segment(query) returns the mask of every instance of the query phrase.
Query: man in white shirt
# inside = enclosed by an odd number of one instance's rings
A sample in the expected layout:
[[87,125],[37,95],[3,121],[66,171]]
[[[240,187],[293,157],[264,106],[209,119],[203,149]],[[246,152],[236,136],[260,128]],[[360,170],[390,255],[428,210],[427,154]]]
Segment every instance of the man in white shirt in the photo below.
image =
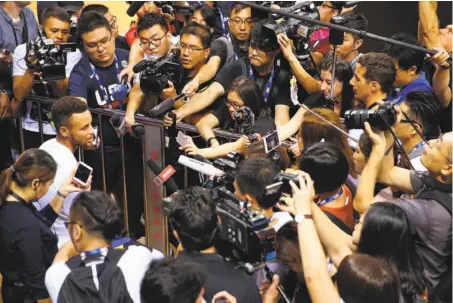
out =
[[[32,89],[36,95],[40,95],[48,97],[59,97],[67,95],[68,81],[72,69],[82,56],[79,50],[67,54],[65,67],[66,79],[62,80],[52,81],[45,83],[39,80],[35,81],[36,76],[40,77],[39,71],[31,67],[29,63],[33,63],[34,58],[25,59],[29,51],[29,45],[25,43],[16,47],[13,58],[13,89],[15,98],[21,102],[31,93]],[[41,35],[44,40],[51,39],[56,46],[68,42],[70,27],[70,16],[65,10],[57,6],[53,6],[44,10],[41,17]],[[25,143],[27,148],[38,147],[39,141],[38,109],[37,104],[27,100],[27,113],[23,120],[24,133],[26,137]],[[50,105],[42,104],[41,109],[44,135],[51,136],[57,135],[50,121],[49,112]]]
[[[47,205],[57,193],[58,189],[71,173],[77,168],[78,162],[75,157],[74,154],[79,147],[86,149],[91,149],[95,148],[91,114],[88,110],[86,103],[75,97],[66,96],[54,102],[51,111],[52,119],[57,131],[57,137],[49,140],[43,143],[40,148],[46,151],[53,157],[57,164],[57,172],[53,183],[45,196],[34,204],[39,209]],[[69,212],[71,199],[66,199],[59,216],[52,228],[59,238],[58,246],[60,247],[66,242],[70,240],[68,232],[64,225],[67,220]]]
[[85,192],[75,198],[70,210],[69,220],[66,224],[72,243],[65,244],[56,256],[52,266],[47,270],[45,281],[46,287],[53,302],[128,302],[141,303],[140,290],[141,281],[150,263],[154,260],[163,258],[163,254],[157,250],[142,246],[130,246],[126,249],[112,249],[112,240],[123,231],[122,213],[117,203],[106,193],[94,190]]

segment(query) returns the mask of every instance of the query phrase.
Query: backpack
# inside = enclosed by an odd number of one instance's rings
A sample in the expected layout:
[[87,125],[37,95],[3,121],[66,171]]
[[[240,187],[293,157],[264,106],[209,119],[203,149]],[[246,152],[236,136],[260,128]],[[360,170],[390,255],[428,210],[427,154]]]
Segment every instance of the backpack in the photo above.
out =
[[[416,199],[434,200],[444,207],[451,216],[452,214],[452,199],[448,193],[451,193],[451,185],[443,186],[442,184],[438,184],[427,177],[424,178],[422,177],[426,185],[425,189],[420,192],[416,197]],[[429,294],[428,298],[428,302],[432,303],[443,302],[452,302],[452,251],[448,258],[448,268],[446,272],[442,275],[438,283]]]
[[232,43],[227,37],[223,36],[216,39],[217,40],[221,41],[226,45],[227,53],[226,59],[224,65],[234,60],[234,56],[235,54],[234,49]]
[[[79,255],[67,261],[66,264],[71,271],[67,276],[62,285],[58,295],[58,299],[56,303],[79,302],[114,303],[132,303],[133,301],[128,292],[124,276],[121,270],[117,265],[119,261],[126,251],[119,249],[109,249],[103,263],[90,266],[87,267]],[[97,279],[94,280],[93,273],[97,273]]]

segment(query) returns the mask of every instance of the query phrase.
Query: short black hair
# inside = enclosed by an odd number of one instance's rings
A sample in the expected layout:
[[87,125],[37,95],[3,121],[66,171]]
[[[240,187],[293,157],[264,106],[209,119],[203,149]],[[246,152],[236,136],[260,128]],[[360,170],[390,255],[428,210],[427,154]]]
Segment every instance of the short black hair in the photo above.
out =
[[[397,60],[400,70],[406,70],[414,66],[416,67],[416,73],[421,73],[423,67],[425,56],[424,52],[417,51],[404,47],[391,44],[386,44],[382,51],[387,54],[391,57]],[[416,39],[410,35],[405,33],[399,33],[392,36],[391,39],[392,39],[410,44],[420,46]]]
[[104,16],[96,12],[88,12],[81,15],[77,23],[77,27],[76,30],[77,36],[81,39],[82,35],[87,34],[85,33],[91,32],[99,28],[105,28],[110,32],[112,31],[111,26],[108,21]]
[[326,2],[331,2],[333,9],[334,10],[338,10],[340,14],[344,6],[345,2],[341,1],[328,1]]
[[396,74],[396,69],[390,56],[383,53],[379,53],[372,52],[360,55],[357,62],[361,65],[366,68],[366,73],[365,71],[364,78],[368,81],[375,81],[379,83],[381,87],[381,91],[385,93],[389,93],[392,89]]
[[148,13],[143,16],[138,22],[137,27],[137,32],[139,33],[144,30],[146,30],[153,27],[153,26],[157,25],[161,27],[164,32],[168,31],[168,24],[162,15],[154,13]]
[[277,36],[274,34],[270,34],[269,30],[267,31],[263,30],[263,26],[267,25],[273,21],[267,20],[260,20],[262,21],[256,22],[251,32],[251,44],[267,52],[274,50],[279,49],[279,45],[277,40]]
[[57,134],[61,126],[66,126],[67,121],[70,119],[73,114],[82,113],[88,110],[87,104],[83,101],[76,97],[66,96],[61,98],[54,102],[51,108],[51,112],[52,120],[54,124]]
[[216,207],[210,192],[200,187],[189,187],[179,192],[172,201],[168,217],[170,225],[178,234],[179,238],[184,249],[190,251],[201,251],[213,246],[215,242],[218,229],[218,217]]
[[330,192],[338,189],[341,185],[345,183],[349,172],[349,166],[347,158],[339,147],[329,142],[319,142],[305,149],[304,150],[300,159],[299,169],[309,174],[314,182],[315,192],[319,194]]
[[438,138],[440,134],[440,124],[439,126],[440,118],[440,113],[439,102],[436,96],[431,92],[419,90],[417,91],[413,91],[407,94],[404,102],[408,107],[411,113],[407,113],[410,119],[418,122],[422,127],[422,132],[423,136],[427,139],[431,139]]
[[250,8],[250,6],[239,3],[233,2],[230,8],[229,13],[229,17],[231,18],[232,13],[235,11],[240,11],[247,8]]
[[203,48],[209,48],[211,43],[211,34],[209,30],[205,27],[199,24],[192,22],[183,28],[180,34],[181,39],[184,34],[193,35],[199,38],[202,44]]
[[58,6],[53,6],[46,8],[42,13],[40,19],[40,23],[43,27],[47,20],[51,18],[55,18],[61,21],[69,24],[71,23],[70,19],[70,15],[68,14],[66,10]]
[[[344,21],[344,25],[342,26],[349,28],[361,31],[367,31],[368,25],[368,21],[366,17],[362,14],[355,12],[352,13],[347,15],[346,14]],[[361,38],[357,35],[352,34],[352,36],[355,41]]]
[[195,302],[205,284],[206,278],[204,273],[200,266],[192,263],[186,262],[179,258],[167,258],[160,260],[153,260],[150,265],[143,278],[140,289],[141,299],[144,303],[160,302],[158,303],[191,303]]
[[121,235],[123,228],[123,221],[122,212],[117,203],[111,196],[104,192],[96,190],[80,192],[74,199],[70,211],[70,215],[73,220],[80,220],[85,231],[102,237],[107,241],[112,241],[116,236]]
[[257,201],[259,206],[263,209],[268,209],[274,206],[277,202],[278,198],[265,196],[266,191],[266,187],[274,183],[275,178],[280,171],[279,167],[275,162],[268,158],[249,158],[239,163],[235,178],[236,183],[240,191],[243,195],[248,194],[252,196]]
[[214,28],[216,24],[216,14],[214,10],[212,8],[205,4],[196,6],[195,7],[194,11],[199,11],[204,20],[205,20],[207,27],[212,28]]
[[109,8],[107,6],[100,4],[91,4],[86,6],[85,6],[82,11],[82,14],[89,12],[95,12],[99,14],[104,15],[108,13],[109,12]]

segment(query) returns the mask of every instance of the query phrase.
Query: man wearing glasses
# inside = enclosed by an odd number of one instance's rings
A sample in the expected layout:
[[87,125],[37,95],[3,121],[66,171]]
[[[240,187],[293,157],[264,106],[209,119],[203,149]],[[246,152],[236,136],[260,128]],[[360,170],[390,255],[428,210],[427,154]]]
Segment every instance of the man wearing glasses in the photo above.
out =
[[[219,98],[224,96],[234,79],[240,76],[247,76],[256,81],[262,92],[267,106],[271,110],[277,126],[285,124],[289,121],[289,113],[291,102],[289,85],[290,75],[285,69],[280,67],[280,58],[277,58],[280,52],[277,39],[271,39],[263,34],[261,28],[263,24],[257,23],[252,31],[252,37],[247,60],[237,60],[228,64],[219,72],[211,85],[205,90],[196,95],[187,103],[180,108],[174,111],[177,117],[177,122],[191,115],[198,113],[202,110],[210,106]],[[167,115],[164,122],[169,126],[173,121]],[[226,106],[223,102],[219,109],[219,113],[224,111]],[[197,125],[201,127],[202,121],[199,121]]]
[[115,37],[115,44],[116,48],[124,49],[129,51],[130,49],[129,45],[126,40],[124,36],[120,36],[118,31],[119,25],[117,21],[117,17],[112,14],[109,10],[109,8],[104,5],[100,4],[91,4],[83,8],[82,14],[88,12],[95,12],[105,17],[109,23],[112,29],[113,36]]
[[183,90],[187,96],[192,96],[199,90],[199,86],[210,81],[216,76],[221,67],[234,60],[241,58],[246,59],[248,56],[248,47],[249,45],[251,32],[254,24],[254,19],[252,19],[252,11],[250,7],[242,4],[233,3],[230,9],[230,13],[228,22],[229,28],[229,34],[224,37],[219,38],[213,41],[211,47],[211,52],[208,61],[201,69],[197,76],[185,86]]
[[[27,66],[25,58],[29,47],[25,43],[20,45],[15,49],[13,59],[13,90],[16,99],[21,102],[33,91],[34,94],[52,98],[58,98],[67,95],[68,87],[68,79],[73,68],[81,58],[81,51],[71,52],[67,54],[65,71],[66,75],[66,79],[62,80],[43,82],[40,78],[40,73],[31,66]],[[44,10],[41,16],[41,23],[44,38],[52,39],[56,45],[68,42],[70,30],[70,16],[62,7],[54,6]],[[39,133],[39,128],[38,105],[34,102],[26,101],[27,113],[23,120],[23,124],[25,140],[25,148],[38,148],[41,144],[41,139]],[[43,104],[41,107],[41,116],[43,124],[44,141],[47,141],[56,135],[49,116],[50,112],[50,104]]]

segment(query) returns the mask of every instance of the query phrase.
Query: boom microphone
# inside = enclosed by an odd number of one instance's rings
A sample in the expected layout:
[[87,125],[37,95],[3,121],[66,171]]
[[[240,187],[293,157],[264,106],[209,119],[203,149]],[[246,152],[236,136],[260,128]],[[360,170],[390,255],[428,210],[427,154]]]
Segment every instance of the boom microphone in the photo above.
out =
[[127,13],[130,17],[134,17],[137,12],[138,12],[145,2],[146,1],[132,1],[128,9],[127,8]]
[[149,115],[153,117],[157,117],[160,115],[164,114],[172,109],[176,101],[177,100],[173,98],[169,98],[165,100],[157,105],[149,111]]
[[[148,159],[146,163],[147,165],[156,176],[158,176],[160,175],[162,171],[161,167],[151,159]],[[178,191],[178,188],[173,178],[169,178],[163,182],[167,189],[170,193],[174,193]]]
[[191,169],[206,175],[211,176],[215,176],[219,177],[224,175],[226,174],[222,171],[216,168],[212,165],[199,161],[195,159],[191,158],[181,155],[178,160],[178,164],[179,163]]

